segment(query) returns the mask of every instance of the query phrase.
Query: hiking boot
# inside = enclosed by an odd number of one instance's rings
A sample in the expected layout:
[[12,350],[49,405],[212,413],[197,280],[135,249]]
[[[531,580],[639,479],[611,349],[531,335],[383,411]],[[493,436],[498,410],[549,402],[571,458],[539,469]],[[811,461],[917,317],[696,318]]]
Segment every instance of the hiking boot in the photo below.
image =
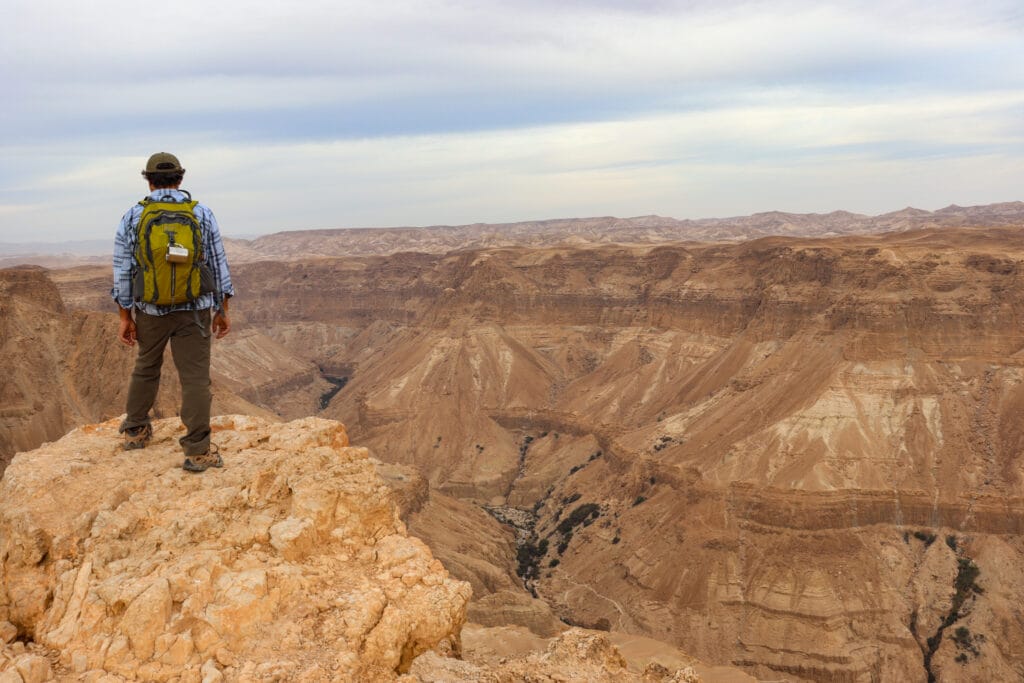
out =
[[149,423],[145,425],[127,429],[124,432],[124,449],[127,450],[141,449],[147,446],[153,435],[152,427]]
[[223,467],[223,460],[219,454],[217,445],[211,443],[208,452],[203,454],[187,456],[184,460],[182,467],[186,471],[198,473],[204,471],[210,467]]

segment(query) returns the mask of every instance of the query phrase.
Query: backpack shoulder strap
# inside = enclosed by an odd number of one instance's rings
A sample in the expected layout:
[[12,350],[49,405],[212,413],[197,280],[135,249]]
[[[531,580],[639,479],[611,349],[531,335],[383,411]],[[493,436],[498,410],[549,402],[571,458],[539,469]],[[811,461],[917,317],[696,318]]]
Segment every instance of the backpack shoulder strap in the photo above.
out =
[[144,207],[148,204],[158,202],[162,202],[169,200],[174,203],[185,203],[190,204],[190,208],[193,208],[198,202],[192,199],[191,193],[186,190],[178,189],[177,192],[184,194],[186,198],[184,201],[180,201],[172,197],[167,193],[161,196],[160,199],[154,199],[148,195],[138,202],[138,204]]
[[150,197],[146,197],[138,202],[138,206],[142,207],[144,212],[147,207],[155,204],[170,205],[176,207],[173,209],[168,208],[163,210],[172,210],[176,211],[185,210],[194,215],[195,209],[199,202],[190,198],[184,201],[179,201],[172,198],[166,198],[154,199]]

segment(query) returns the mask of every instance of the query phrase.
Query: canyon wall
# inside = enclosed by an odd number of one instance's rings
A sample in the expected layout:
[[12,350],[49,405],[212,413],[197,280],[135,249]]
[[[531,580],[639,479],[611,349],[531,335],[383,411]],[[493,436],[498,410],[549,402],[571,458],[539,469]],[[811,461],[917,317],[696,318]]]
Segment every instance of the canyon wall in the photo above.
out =
[[[1023,256],[1019,229],[960,228],[817,240],[773,237],[743,243],[478,249],[444,253],[238,263],[236,320],[327,375],[344,374],[349,381],[319,414],[344,421],[357,440],[383,461],[412,467],[443,500],[485,510],[517,527],[516,558],[488,543],[477,554],[453,533],[436,534],[452,566],[494,594],[506,589],[510,561],[528,589],[569,623],[653,635],[712,662],[736,664],[763,678],[824,681],[1016,679],[1024,675],[1019,585],[1024,484],[1021,474]],[[89,308],[90,297],[75,294],[90,277],[86,270],[57,282],[72,308]],[[488,533],[484,522],[464,527],[463,539]]]
[[742,244],[497,250],[240,267],[239,283],[255,302],[248,321],[287,345],[323,325],[345,333],[320,360],[351,366],[353,378],[324,413],[343,420],[381,459],[415,466],[438,491],[485,507],[513,506],[536,515],[526,572],[531,589],[570,622],[635,631],[672,641],[709,660],[738,664],[759,675],[806,680],[950,680],[973,675],[1017,677],[1021,671],[1014,574],[1023,566],[1019,536],[1024,508],[1020,456],[1022,290],[1018,230],[975,229],[827,240],[771,238]]

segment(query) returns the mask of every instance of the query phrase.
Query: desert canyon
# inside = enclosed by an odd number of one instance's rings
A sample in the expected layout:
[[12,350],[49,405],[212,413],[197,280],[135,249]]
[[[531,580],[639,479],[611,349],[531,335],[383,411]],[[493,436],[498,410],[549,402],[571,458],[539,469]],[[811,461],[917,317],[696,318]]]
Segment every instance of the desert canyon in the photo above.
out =
[[872,216],[771,214],[701,221],[599,218],[488,226],[290,232],[228,243],[238,296],[233,305],[235,331],[214,348],[214,409],[226,467],[194,478],[181,473],[175,445],[177,387],[169,361],[157,407],[157,442],[139,456],[119,451],[116,429],[135,352],[117,345],[107,265],[77,257],[0,269],[0,682],[141,680],[664,681],[1013,681],[1024,679],[1024,202]]

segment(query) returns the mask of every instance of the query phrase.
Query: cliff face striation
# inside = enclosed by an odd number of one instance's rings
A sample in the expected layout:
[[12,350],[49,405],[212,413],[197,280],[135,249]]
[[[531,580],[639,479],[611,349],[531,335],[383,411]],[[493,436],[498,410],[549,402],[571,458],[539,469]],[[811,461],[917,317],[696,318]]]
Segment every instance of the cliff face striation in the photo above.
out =
[[1024,401],[1021,363],[1024,273],[1019,230],[978,228],[824,240],[771,238],[734,245],[526,249],[516,248],[289,264],[261,264],[258,273],[239,267],[238,279],[258,302],[251,321],[288,346],[319,325],[351,333],[317,357],[320,363],[351,364],[353,378],[323,414],[343,420],[380,458],[417,468],[437,491],[490,508],[507,506],[536,515],[518,559],[536,594],[572,623],[644,633],[715,662],[737,665],[764,678],[816,681],[1019,679],[1024,669],[1017,576],[1024,565],[1020,411]]
[[[736,665],[763,678],[808,681],[1020,680],[1024,675],[1024,535],[1024,432],[1020,418],[1024,403],[1024,256],[1019,227],[998,227],[970,211],[971,228],[941,227],[886,235],[821,239],[771,237],[742,243],[520,247],[241,264],[234,273],[246,300],[238,315],[289,353],[350,381],[320,414],[341,420],[379,459],[416,469],[431,493],[409,519],[454,574],[474,582],[478,601],[540,634],[547,627],[533,597],[570,623],[649,635],[714,663]],[[58,282],[70,307],[88,307],[66,280]],[[528,598],[510,591],[510,569],[526,579]],[[497,533],[481,511],[517,527]],[[906,228],[919,227],[916,212],[900,212]]]
[[[28,680],[98,678],[108,675],[154,681],[282,680],[325,681],[384,681],[397,679],[420,653],[444,643],[456,652],[471,587],[450,577],[422,542],[407,535],[389,491],[363,449],[351,447],[340,423],[311,418],[280,425],[250,417],[216,418],[214,440],[219,444],[227,466],[197,476],[181,471],[177,420],[157,421],[154,441],[144,452],[122,452],[115,421],[77,429],[56,443],[16,456],[0,484],[0,634],[7,643],[0,658],[0,675]],[[41,647],[51,652],[51,660],[33,653]]]

